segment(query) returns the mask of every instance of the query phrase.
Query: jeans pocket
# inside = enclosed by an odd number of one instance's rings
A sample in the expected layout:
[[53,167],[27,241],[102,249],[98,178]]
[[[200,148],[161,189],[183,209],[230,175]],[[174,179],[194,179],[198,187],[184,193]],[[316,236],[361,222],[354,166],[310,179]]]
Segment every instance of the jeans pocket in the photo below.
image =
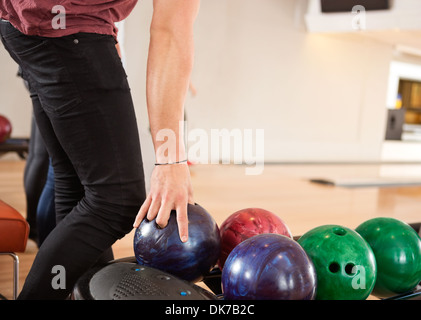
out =
[[32,51],[36,51],[37,49],[42,47],[46,42],[46,38],[41,37],[37,36],[28,36],[24,34],[10,24],[10,22],[2,22],[1,31],[3,39],[16,55],[22,55],[31,54]]
[[16,37],[20,36],[22,33],[12,25],[11,24],[10,22],[2,21],[0,22],[1,26],[1,33],[3,38],[7,40]]
[[[130,90],[127,79],[127,76],[116,48],[116,43],[113,37],[109,35],[104,35],[85,33],[81,33],[74,35],[79,41],[79,52],[83,60],[89,62],[83,65],[89,74],[86,78],[86,82],[94,89],[108,91],[117,90],[128,91]],[[82,69],[79,73],[83,73]]]
[[59,53],[50,39],[22,35],[24,36],[7,41],[9,45],[19,59],[22,67],[29,78],[30,83],[35,89],[44,110],[50,114],[55,115],[62,115],[81,103],[82,100],[76,86]]
[[[14,50],[15,54],[21,57],[28,55],[30,55],[34,52],[38,51],[39,50],[43,50],[44,46],[46,46],[48,40],[35,38],[31,40],[33,41],[20,41],[20,45],[18,46],[15,45]],[[11,39],[7,40],[11,42]]]

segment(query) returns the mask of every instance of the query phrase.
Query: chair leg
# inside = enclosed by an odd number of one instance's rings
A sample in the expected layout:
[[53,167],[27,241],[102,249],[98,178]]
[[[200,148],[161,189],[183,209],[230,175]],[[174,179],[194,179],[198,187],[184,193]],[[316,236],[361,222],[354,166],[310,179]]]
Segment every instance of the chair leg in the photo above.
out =
[[8,255],[12,257],[14,261],[13,272],[13,299],[16,300],[18,292],[19,284],[19,259],[17,255],[15,253],[11,252],[7,252],[5,253],[1,252],[0,255]]

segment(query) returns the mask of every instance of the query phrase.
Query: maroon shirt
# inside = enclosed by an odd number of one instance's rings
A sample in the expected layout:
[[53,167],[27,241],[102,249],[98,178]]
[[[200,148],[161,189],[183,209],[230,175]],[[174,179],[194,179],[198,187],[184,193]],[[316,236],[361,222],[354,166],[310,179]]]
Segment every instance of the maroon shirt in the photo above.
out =
[[[126,18],[133,9],[138,0],[49,0],[0,0],[0,18],[10,21],[12,25],[23,33],[29,35],[35,35],[47,37],[58,37],[81,32],[105,34],[109,34],[116,37],[118,31],[113,22],[121,21]],[[57,4],[65,8],[65,12],[61,12],[53,9]],[[65,14],[65,20],[60,20],[59,14]],[[63,26],[63,21],[65,21],[65,28],[59,28]]]

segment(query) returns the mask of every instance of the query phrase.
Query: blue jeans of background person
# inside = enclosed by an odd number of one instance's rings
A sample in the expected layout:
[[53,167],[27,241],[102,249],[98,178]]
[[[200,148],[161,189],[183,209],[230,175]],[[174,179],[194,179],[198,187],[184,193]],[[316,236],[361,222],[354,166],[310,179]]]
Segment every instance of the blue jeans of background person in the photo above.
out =
[[38,237],[37,239],[38,247],[40,247],[46,238],[56,225],[55,202],[54,174],[53,168],[50,162],[47,175],[46,181],[38,202],[36,218],[37,222],[37,233]]
[[[131,231],[135,217],[146,196],[138,130],[129,86],[112,36],[82,33],[56,38],[49,38],[24,35],[7,22],[1,21],[0,26],[1,40],[12,58],[21,66],[24,76],[30,83],[36,121],[52,161],[55,177],[55,200],[57,225],[44,241],[36,257],[18,299],[63,299],[68,296],[79,277],[97,262],[102,253],[110,248],[114,242]],[[60,270],[65,270],[65,285],[52,286],[56,267],[61,265]]]

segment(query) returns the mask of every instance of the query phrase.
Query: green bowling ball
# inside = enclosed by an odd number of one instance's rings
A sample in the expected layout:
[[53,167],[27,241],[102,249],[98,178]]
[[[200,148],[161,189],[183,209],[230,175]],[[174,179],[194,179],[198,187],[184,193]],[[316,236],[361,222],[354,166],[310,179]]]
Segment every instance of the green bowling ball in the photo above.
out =
[[376,262],[373,252],[367,242],[357,233],[353,230],[339,225],[325,225],[312,229],[299,238],[298,242],[310,257],[315,267],[317,276],[317,283],[316,300],[363,300],[367,298],[373,289],[376,278]]
[[356,230],[370,245],[374,253],[378,267],[377,278],[373,294],[378,297],[389,297],[400,293],[404,293],[413,289],[421,280],[421,239],[414,229],[407,224],[394,218],[379,217],[368,220],[357,227]]

